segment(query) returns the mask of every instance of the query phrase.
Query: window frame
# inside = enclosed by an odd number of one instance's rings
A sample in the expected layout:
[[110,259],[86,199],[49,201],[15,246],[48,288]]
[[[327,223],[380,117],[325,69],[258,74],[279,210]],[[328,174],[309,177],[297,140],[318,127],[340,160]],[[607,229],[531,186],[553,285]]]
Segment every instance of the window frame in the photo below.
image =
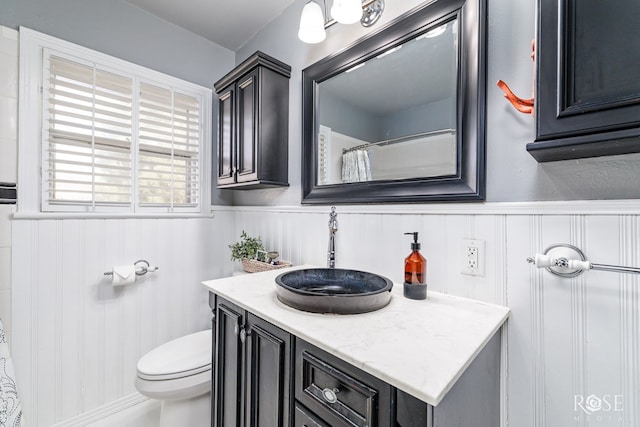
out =
[[[186,216],[208,214],[210,209],[212,116],[212,89],[198,85],[62,40],[21,26],[20,30],[19,87],[19,118],[18,171],[19,193],[18,214],[57,215],[118,216]],[[97,64],[100,69],[133,78],[131,159],[132,183],[132,202],[128,205],[48,203],[48,189],[44,185],[43,167],[46,161],[44,147],[47,143],[43,133],[44,107],[43,68],[46,50],[57,56],[81,63]],[[142,83],[162,88],[170,88],[178,92],[198,99],[200,109],[199,114],[200,125],[198,154],[199,158],[199,174],[198,203],[194,206],[147,205],[138,201],[138,130],[139,88]]]

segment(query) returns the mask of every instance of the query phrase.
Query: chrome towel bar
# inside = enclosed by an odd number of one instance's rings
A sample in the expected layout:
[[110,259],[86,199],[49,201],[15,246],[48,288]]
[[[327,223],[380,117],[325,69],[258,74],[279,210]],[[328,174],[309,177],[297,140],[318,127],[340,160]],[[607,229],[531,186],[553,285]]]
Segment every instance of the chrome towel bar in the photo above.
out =
[[561,277],[575,277],[589,270],[595,270],[624,273],[629,273],[640,274],[640,268],[624,266],[591,263],[580,249],[574,246],[567,244],[554,244],[546,249],[543,254],[536,254],[535,257],[528,257],[526,261],[540,268],[545,268],[551,273]]

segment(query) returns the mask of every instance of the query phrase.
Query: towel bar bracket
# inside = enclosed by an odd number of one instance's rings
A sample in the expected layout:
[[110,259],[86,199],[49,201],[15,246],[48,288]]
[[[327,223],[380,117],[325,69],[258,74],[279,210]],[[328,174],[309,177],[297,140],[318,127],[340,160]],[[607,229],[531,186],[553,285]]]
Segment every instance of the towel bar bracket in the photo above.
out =
[[588,261],[584,253],[577,247],[567,244],[555,244],[548,247],[543,254],[536,254],[535,257],[528,257],[526,261],[540,268],[544,268],[551,273],[558,276],[568,278],[575,277],[589,270],[596,270],[612,272],[640,274],[640,268],[614,265],[592,263]]

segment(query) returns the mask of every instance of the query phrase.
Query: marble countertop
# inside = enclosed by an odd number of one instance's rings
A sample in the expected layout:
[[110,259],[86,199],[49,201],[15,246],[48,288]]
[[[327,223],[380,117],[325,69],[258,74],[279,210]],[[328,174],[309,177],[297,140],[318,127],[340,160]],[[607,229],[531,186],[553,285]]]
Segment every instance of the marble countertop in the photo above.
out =
[[277,299],[274,278],[287,270],[314,267],[305,265],[289,268],[206,281],[202,284],[212,292],[242,307],[267,321],[414,396],[434,406],[439,403],[474,359],[507,319],[510,311],[505,307],[429,291],[426,300],[412,300],[402,297],[402,284],[394,284],[390,304],[380,310],[369,313],[350,315],[316,314],[296,310],[285,305]]

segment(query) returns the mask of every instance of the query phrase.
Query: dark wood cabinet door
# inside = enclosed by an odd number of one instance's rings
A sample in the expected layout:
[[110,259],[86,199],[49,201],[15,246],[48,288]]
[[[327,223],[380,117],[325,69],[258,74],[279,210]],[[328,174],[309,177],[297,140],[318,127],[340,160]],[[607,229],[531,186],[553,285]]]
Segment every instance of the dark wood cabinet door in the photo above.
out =
[[237,145],[237,182],[248,182],[258,180],[257,171],[258,127],[258,100],[257,81],[259,70],[257,69],[238,82],[237,88],[237,118],[238,122],[237,126],[238,132],[237,136],[238,140]]
[[243,386],[243,345],[240,339],[245,323],[244,311],[238,307],[222,299],[218,298],[216,314],[216,349],[214,382],[215,406],[214,427],[238,427],[243,425],[243,411],[244,405]]
[[249,314],[246,341],[247,358],[245,362],[247,383],[246,387],[247,409],[247,427],[260,427],[264,426],[277,427],[284,427],[289,426],[290,412],[290,367],[291,339],[289,334],[261,319]]
[[619,0],[612,2],[597,0],[538,0],[538,39],[536,48],[537,72],[536,114],[536,141],[527,145],[527,150],[539,161],[557,160],[640,152],[640,80],[637,76],[640,67],[640,33],[637,28],[640,21],[640,3],[636,0]]
[[218,174],[217,187],[227,189],[255,189],[288,186],[288,132],[289,80],[291,67],[263,53],[258,51],[236,67],[214,85],[219,99],[219,111]]
[[302,405],[297,402],[295,404],[294,424],[293,422],[293,427],[331,427],[316,416],[310,411]]
[[236,86],[232,85],[219,94],[218,108],[219,106],[218,115],[219,124],[218,133],[218,154],[217,169],[218,185],[234,184],[235,180],[236,156],[235,142],[236,138],[235,131]]
[[211,364],[212,368],[211,375],[212,392],[210,394],[211,416],[210,423],[211,427],[216,427],[215,414],[215,409],[216,405],[215,396],[213,389],[215,386],[215,371],[217,351],[216,350],[216,337],[217,325],[216,318],[217,312],[216,299],[216,295],[210,292],[209,297],[209,307],[211,308],[212,312],[211,324],[212,328],[212,345]]

